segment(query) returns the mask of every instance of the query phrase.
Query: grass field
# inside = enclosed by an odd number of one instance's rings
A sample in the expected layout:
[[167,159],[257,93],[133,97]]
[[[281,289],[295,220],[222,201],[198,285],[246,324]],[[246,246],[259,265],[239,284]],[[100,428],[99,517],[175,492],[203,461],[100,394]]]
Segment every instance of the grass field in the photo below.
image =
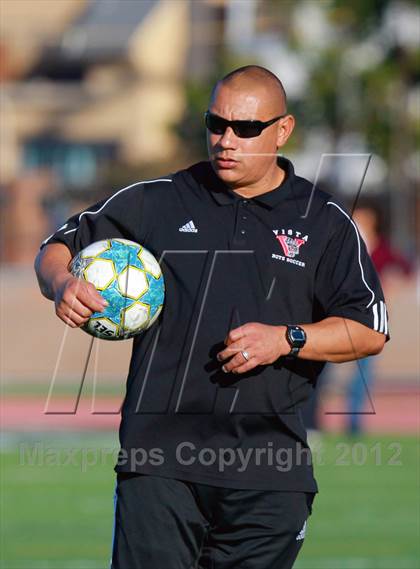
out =
[[[71,436],[33,435],[4,435],[1,454],[1,519],[2,541],[0,545],[1,569],[100,569],[108,567],[112,531],[114,475],[112,470],[117,443],[115,435],[107,434],[80,433]],[[371,436],[358,440],[351,440],[336,436],[326,436],[315,455],[316,471],[320,492],[315,501],[303,549],[295,569],[412,569],[420,567],[419,492],[420,475],[417,443],[414,437]]]

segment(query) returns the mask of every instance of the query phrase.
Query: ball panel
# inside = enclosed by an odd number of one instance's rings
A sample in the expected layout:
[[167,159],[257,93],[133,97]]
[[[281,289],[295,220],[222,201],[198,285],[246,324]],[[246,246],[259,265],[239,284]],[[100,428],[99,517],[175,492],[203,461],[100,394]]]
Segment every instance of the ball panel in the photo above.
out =
[[163,305],[159,306],[150,320],[148,326],[148,328],[150,328],[158,318],[162,310],[162,306]]
[[146,270],[153,275],[153,277],[157,279],[160,277],[161,273],[160,265],[152,254],[146,249],[142,247],[142,251],[138,255]]
[[74,257],[71,263],[71,271],[73,275],[77,277],[77,278],[84,279],[84,271],[85,269],[91,261],[91,259],[83,259],[79,252],[79,254]]
[[145,293],[148,289],[148,282],[144,271],[132,266],[125,268],[118,277],[118,287],[121,294],[135,300]]
[[83,272],[85,280],[93,284],[98,290],[102,291],[108,287],[112,283],[116,276],[113,261],[105,259],[95,258],[92,262],[87,265]]
[[148,276],[149,288],[140,299],[143,302],[150,304],[153,312],[159,306],[163,304],[165,291],[164,286],[163,275],[157,280],[154,277]]
[[134,303],[128,308],[123,311],[122,321],[123,323],[124,329],[130,332],[134,332],[142,330],[147,327],[148,321],[149,323],[150,308],[149,306],[140,302]]
[[125,245],[133,246],[140,249],[143,247],[137,243],[133,241],[122,238],[115,238],[111,240],[114,243],[120,243],[124,245]]
[[84,249],[80,254],[81,258],[88,258],[95,257],[108,250],[111,248],[111,244],[109,240],[101,240],[103,241],[98,241],[91,244]]
[[[118,242],[116,240],[112,240],[112,245],[110,250],[105,252],[101,256],[102,258],[111,259],[114,263],[117,273],[121,273],[125,269],[127,265],[137,266],[137,255],[139,250],[139,246],[135,244],[131,244],[129,245]],[[143,269],[143,266],[139,264],[139,268]]]

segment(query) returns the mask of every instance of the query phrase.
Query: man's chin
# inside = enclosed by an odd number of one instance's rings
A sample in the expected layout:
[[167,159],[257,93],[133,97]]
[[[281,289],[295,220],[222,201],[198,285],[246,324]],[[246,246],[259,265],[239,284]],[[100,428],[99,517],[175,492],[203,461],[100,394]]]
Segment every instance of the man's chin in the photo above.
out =
[[240,179],[240,176],[236,169],[237,168],[224,168],[219,166],[216,162],[212,162],[212,166],[217,176],[223,181],[227,183],[234,183]]

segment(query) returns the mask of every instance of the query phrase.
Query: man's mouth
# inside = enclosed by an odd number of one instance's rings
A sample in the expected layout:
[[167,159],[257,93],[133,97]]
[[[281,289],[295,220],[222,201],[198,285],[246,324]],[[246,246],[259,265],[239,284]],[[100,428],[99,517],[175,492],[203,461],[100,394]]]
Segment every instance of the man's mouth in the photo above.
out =
[[220,168],[225,169],[230,169],[236,166],[237,162],[237,161],[231,158],[226,157],[216,156],[215,161]]

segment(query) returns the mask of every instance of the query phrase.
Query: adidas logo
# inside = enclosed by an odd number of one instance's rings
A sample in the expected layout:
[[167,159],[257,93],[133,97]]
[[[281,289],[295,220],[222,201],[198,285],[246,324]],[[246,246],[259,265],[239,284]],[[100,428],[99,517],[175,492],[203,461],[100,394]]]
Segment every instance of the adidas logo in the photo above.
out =
[[198,233],[198,229],[195,226],[193,221],[191,220],[179,228],[179,232],[187,232]]
[[307,522],[305,521],[303,526],[301,530],[297,536],[296,539],[296,541],[305,539],[306,529]]

